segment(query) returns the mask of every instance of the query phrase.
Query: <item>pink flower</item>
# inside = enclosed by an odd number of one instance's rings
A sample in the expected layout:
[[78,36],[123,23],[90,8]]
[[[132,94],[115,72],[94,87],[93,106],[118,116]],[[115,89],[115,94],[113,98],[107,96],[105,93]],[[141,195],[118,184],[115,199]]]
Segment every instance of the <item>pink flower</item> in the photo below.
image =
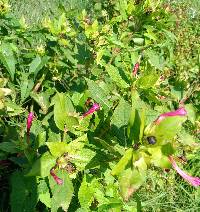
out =
[[196,186],[200,186],[200,178],[198,177],[193,177],[187,174],[182,170],[179,168],[174,159],[172,156],[168,156],[169,159],[173,167],[182,178],[183,178],[189,183],[193,186],[198,187]]
[[178,109],[177,110],[161,114],[156,120],[155,123],[158,124],[164,119],[167,117],[178,116],[183,116],[187,115],[187,112],[184,107],[182,107]]
[[55,174],[54,169],[51,169],[50,172],[51,175],[54,179],[58,185],[62,185],[63,184],[63,180],[61,179]]
[[32,125],[32,122],[34,117],[34,113],[32,112],[31,111],[28,115],[27,122],[27,143],[30,144],[30,129]]
[[31,111],[28,115],[27,122],[27,132],[28,136],[30,133],[30,129],[32,125],[32,122],[34,117],[34,113],[32,112]]
[[134,66],[133,70],[132,71],[134,77],[136,75],[139,68],[139,62],[137,62]]
[[85,117],[90,114],[91,114],[100,109],[100,105],[98,103],[94,103],[92,107],[85,113],[84,112],[83,117]]

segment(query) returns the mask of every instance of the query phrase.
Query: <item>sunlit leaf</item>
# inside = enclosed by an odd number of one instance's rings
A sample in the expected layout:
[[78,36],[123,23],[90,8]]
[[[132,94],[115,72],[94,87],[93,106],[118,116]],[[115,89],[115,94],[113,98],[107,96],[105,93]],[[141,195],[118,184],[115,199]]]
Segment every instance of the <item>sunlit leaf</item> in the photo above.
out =
[[51,202],[51,211],[53,212],[57,212],[59,208],[62,208],[66,212],[72,199],[74,190],[73,185],[66,171],[61,171],[61,170],[57,172],[56,175],[63,180],[63,184],[62,185],[58,185],[50,175],[49,180],[52,195]]
[[14,80],[15,70],[15,66],[17,62],[16,61],[11,45],[8,43],[2,43],[0,46],[0,59],[2,63],[3,63],[10,75],[12,80]]

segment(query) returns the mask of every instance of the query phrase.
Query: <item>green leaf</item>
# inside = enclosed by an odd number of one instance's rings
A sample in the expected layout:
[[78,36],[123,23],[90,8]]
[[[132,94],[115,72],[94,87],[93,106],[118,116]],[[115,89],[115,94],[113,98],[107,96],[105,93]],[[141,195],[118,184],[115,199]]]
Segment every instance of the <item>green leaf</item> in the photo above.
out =
[[93,25],[85,25],[85,34],[88,38],[91,37],[96,37],[96,33],[98,32],[98,21],[97,20],[93,20],[95,21],[91,24]]
[[111,199],[109,203],[106,204],[106,203],[99,206],[98,209],[99,212],[109,211],[120,212],[122,211],[122,204],[119,199]]
[[59,208],[61,208],[65,211],[67,211],[73,195],[74,190],[73,185],[66,171],[63,171],[59,170],[58,173],[55,174],[64,181],[62,185],[58,185],[50,175],[49,180],[52,195],[51,204],[51,211],[53,212],[57,212]]
[[195,124],[196,118],[196,111],[195,107],[191,104],[187,104],[184,106],[187,112],[188,119],[194,124]]
[[66,48],[61,48],[64,54],[68,61],[72,63],[72,64],[76,64],[77,62],[76,58],[75,60],[74,52],[73,52]]
[[140,123],[141,121],[140,126],[140,131],[139,138],[140,142],[142,142],[143,134],[144,134],[145,122],[145,116],[146,118],[145,113],[145,109],[143,109],[140,116]]
[[183,143],[181,144],[183,145],[187,145],[191,146],[195,145],[196,141],[197,143],[197,139],[195,139],[192,135],[188,134],[185,130],[182,130],[179,134],[179,142]]
[[141,138],[141,137],[143,134],[144,121],[144,117],[140,117],[143,116],[144,116],[143,111],[140,115],[139,110],[132,108],[131,114],[127,130],[128,135],[129,139],[133,145],[133,143],[138,143]]
[[118,175],[126,168],[127,164],[131,161],[133,152],[133,149],[131,148],[127,150],[126,151],[124,155],[120,160],[114,167],[111,172],[112,175]]
[[[137,168],[140,173],[145,173],[147,169],[147,164],[145,160],[146,158],[145,159],[142,155],[139,159],[138,157],[136,161],[135,160],[133,164],[135,168]],[[136,154],[135,156],[134,154],[133,159],[135,159]]]
[[171,167],[171,163],[170,163],[168,158],[167,156],[163,154],[162,150],[164,151],[165,154],[171,154],[169,153],[173,152],[173,148],[169,148],[168,144],[167,146],[166,146],[162,149],[162,147],[163,146],[159,146],[148,148],[148,151],[151,156],[150,155],[151,162],[153,165],[161,168],[169,168]]
[[94,195],[96,188],[95,186],[94,188],[94,182],[92,186],[92,183],[87,183],[86,178],[85,176],[84,178],[79,189],[78,196],[79,202],[81,206],[82,207],[88,209],[93,201],[94,199]]
[[141,174],[140,172],[135,169],[133,171],[130,167],[129,169],[124,170],[121,174],[119,178],[120,192],[122,196],[125,201],[128,201],[131,196],[144,182],[146,177],[144,173]]
[[102,145],[102,147],[106,149],[111,153],[117,156],[121,155],[120,154],[115,148],[116,147],[114,147],[107,142],[102,139],[98,138],[99,137],[94,137],[94,140]]
[[93,151],[89,149],[84,148],[81,150],[76,152],[76,154],[71,152],[69,152],[69,156],[73,159],[69,160],[76,165],[77,170],[81,171],[85,169],[86,165],[90,162],[95,155],[96,153]]
[[50,104],[49,101],[49,96],[45,93],[41,92],[43,93],[39,93],[33,92],[32,91],[31,96],[38,104],[41,108],[44,114],[46,114],[48,112],[49,104]]
[[0,59],[6,68],[10,75],[12,80],[14,80],[15,70],[16,59],[15,59],[11,45],[7,43],[2,43],[0,47]]
[[37,191],[39,195],[39,200],[49,208],[51,207],[51,199],[49,189],[47,184],[45,180],[44,179],[40,179],[39,182],[37,189]]
[[144,38],[133,38],[134,43],[137,45],[142,46],[144,43]]
[[175,153],[175,149],[173,147],[171,143],[167,143],[167,144],[161,146],[161,150],[164,155],[166,156],[173,155]]
[[151,73],[153,74],[145,75],[143,76],[138,79],[136,83],[136,86],[143,89],[147,89],[153,87],[156,83],[159,78],[159,75],[155,73]]
[[110,64],[105,67],[107,72],[108,72],[109,75],[112,80],[121,88],[126,88],[130,87],[130,85],[126,83],[126,82],[122,77],[119,72],[117,68]]
[[33,80],[30,80],[28,79],[29,75],[28,73],[22,73],[20,81],[21,81],[20,85],[21,95],[21,100],[22,102],[29,96],[32,89],[34,85],[34,84]]
[[128,124],[129,116],[130,116],[131,108],[130,104],[123,99],[120,99],[120,101],[114,112],[111,120],[111,124],[113,124],[119,128],[124,126]]
[[8,100],[5,102],[6,109],[9,116],[15,116],[19,115],[24,112],[24,109],[19,105],[18,105],[10,100],[6,99]]
[[75,111],[72,103],[69,97],[67,96],[63,93],[57,93],[55,97],[54,114],[54,120],[56,124],[56,125],[60,130],[64,130],[65,128],[65,127],[70,130],[73,130],[73,127],[78,125],[78,119],[69,114],[73,114]]
[[140,110],[145,108],[146,110],[146,105],[141,99],[139,94],[137,90],[133,89],[131,92],[131,97],[132,107],[136,109]]
[[69,151],[68,144],[67,144],[63,142],[46,142],[45,144],[47,145],[52,155],[57,158],[58,157],[59,157],[65,153],[67,153]]
[[10,199],[11,205],[11,212],[21,211],[26,212],[32,212],[36,211],[36,205],[38,201],[37,184],[37,182],[35,178],[33,177],[24,177],[22,173],[17,171],[18,172],[14,172],[11,177],[11,184],[12,190]]
[[16,144],[12,142],[1,142],[0,145],[0,150],[10,153],[16,153],[20,151],[18,150]]
[[48,57],[46,56],[41,59],[41,57],[37,55],[35,59],[31,62],[29,69],[29,73],[32,74],[30,73],[34,73],[35,78],[36,77],[38,73],[44,66],[47,62],[48,61]]
[[111,108],[111,104],[108,99],[108,95],[101,87],[100,88],[98,84],[91,80],[87,79],[86,79],[89,91],[90,91],[90,96],[106,110],[109,110]]
[[[131,107],[130,104],[123,99],[121,99],[118,105],[115,110],[111,119],[111,124],[113,132],[117,135],[119,139],[125,142],[126,142],[126,127],[127,127],[131,111]],[[127,145],[126,143],[124,144]]]
[[34,164],[33,164],[31,169],[26,176],[40,176],[44,177],[49,175],[50,173],[51,168],[55,165],[56,161],[56,158],[53,156],[48,152],[47,152],[43,154],[40,158],[36,160]]
[[160,55],[156,54],[158,53],[152,50],[146,50],[145,53],[146,54],[151,65],[160,70],[162,70],[164,67],[164,61],[162,60],[161,59]]

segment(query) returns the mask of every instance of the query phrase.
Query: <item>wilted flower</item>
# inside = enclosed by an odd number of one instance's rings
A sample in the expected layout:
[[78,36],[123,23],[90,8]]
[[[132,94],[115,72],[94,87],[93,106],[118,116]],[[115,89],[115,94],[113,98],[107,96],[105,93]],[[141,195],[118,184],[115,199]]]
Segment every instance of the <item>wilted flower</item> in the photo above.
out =
[[178,109],[177,110],[161,114],[156,120],[155,123],[158,124],[164,119],[167,117],[178,116],[183,116],[187,115],[187,112],[184,107],[182,107]]
[[198,187],[196,186],[200,186],[200,178],[198,177],[193,177],[187,174],[182,170],[179,168],[174,159],[172,156],[168,156],[169,159],[173,167],[182,178],[183,178],[189,183],[193,186]]
[[30,133],[30,129],[32,125],[32,122],[34,117],[34,113],[32,112],[31,111],[28,115],[27,122],[27,135],[31,134]]
[[91,114],[100,109],[100,105],[98,103],[94,103],[92,107],[85,113],[84,112],[83,117],[85,117],[90,114]]
[[134,66],[133,71],[132,72],[134,77],[136,75],[139,68],[139,62],[137,62]]
[[63,184],[63,180],[61,179],[55,174],[54,169],[51,169],[50,172],[51,175],[54,179],[58,185],[62,185]]
[[10,165],[10,162],[7,160],[0,160],[0,166],[6,167]]

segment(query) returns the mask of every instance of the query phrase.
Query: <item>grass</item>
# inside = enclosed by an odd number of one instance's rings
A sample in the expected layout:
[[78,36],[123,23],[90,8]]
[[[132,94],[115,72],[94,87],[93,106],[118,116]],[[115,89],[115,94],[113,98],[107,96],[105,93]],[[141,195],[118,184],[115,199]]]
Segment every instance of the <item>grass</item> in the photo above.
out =
[[43,1],[37,0],[10,0],[9,2],[11,6],[12,11],[16,17],[20,18],[23,16],[28,24],[36,25],[36,24],[40,23],[43,18],[47,16],[50,17],[54,17],[59,15],[64,11],[74,10],[78,12],[82,10],[88,5],[89,1],[90,0],[64,0],[66,1],[58,0],[47,0]]

